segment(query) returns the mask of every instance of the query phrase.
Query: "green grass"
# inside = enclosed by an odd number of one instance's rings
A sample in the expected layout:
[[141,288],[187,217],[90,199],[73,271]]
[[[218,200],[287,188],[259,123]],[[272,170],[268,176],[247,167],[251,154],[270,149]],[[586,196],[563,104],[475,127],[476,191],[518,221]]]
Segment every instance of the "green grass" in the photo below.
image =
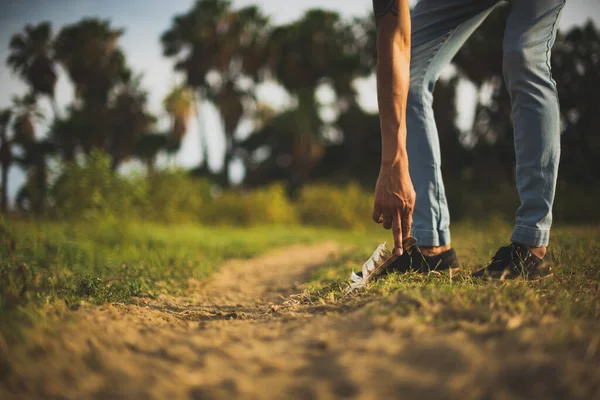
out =
[[297,226],[231,227],[205,227],[197,225],[162,225],[146,223],[73,223],[6,221],[0,220],[0,339],[4,336],[8,341],[19,339],[23,327],[29,326],[56,314],[62,315],[66,310],[78,308],[82,303],[126,302],[137,296],[155,296],[162,292],[184,290],[190,278],[200,279],[215,271],[225,259],[252,257],[271,248],[295,243],[320,241],[326,239],[357,242],[364,236],[360,233],[346,233],[338,231]]
[[325,303],[333,306],[373,300],[365,312],[386,315],[411,316],[445,329],[467,328],[477,331],[493,332],[519,326],[552,324],[567,329],[577,323],[591,324],[583,335],[591,336],[600,331],[600,227],[555,227],[549,248],[555,257],[553,264],[554,276],[541,281],[483,282],[470,278],[470,272],[483,265],[507,239],[510,233],[509,226],[496,222],[491,224],[460,224],[453,229],[453,245],[456,249],[463,265],[463,271],[453,276],[447,274],[431,273],[427,275],[413,273],[402,275],[394,274],[374,282],[368,288],[346,295],[345,290],[351,269],[359,270],[362,264],[374,249],[372,245],[357,246],[338,260],[317,272],[306,286],[304,297],[307,301]]
[[591,321],[595,331],[600,331],[600,242],[600,227],[558,227],[554,230],[550,247],[556,258],[553,278],[539,282],[479,283],[470,279],[468,272],[488,261],[499,246],[506,243],[511,227],[496,220],[480,224],[462,223],[453,227],[453,242],[466,272],[455,276],[410,274],[403,276],[393,276],[377,281],[365,290],[346,296],[344,292],[351,269],[358,270],[378,244],[391,239],[389,232],[374,228],[366,231],[348,231],[297,226],[227,227],[205,227],[197,225],[161,225],[145,223],[69,223],[13,221],[0,221],[0,338],[9,342],[22,339],[24,328],[48,321],[86,303],[127,302],[138,296],[154,297],[161,293],[185,290],[189,278],[200,279],[215,271],[225,259],[251,257],[276,246],[331,240],[339,242],[346,250],[342,256],[320,269],[307,284],[304,298],[308,301],[347,306],[356,301],[372,301],[365,311],[381,314],[409,315],[449,328],[472,326],[493,330],[510,326],[551,321]]

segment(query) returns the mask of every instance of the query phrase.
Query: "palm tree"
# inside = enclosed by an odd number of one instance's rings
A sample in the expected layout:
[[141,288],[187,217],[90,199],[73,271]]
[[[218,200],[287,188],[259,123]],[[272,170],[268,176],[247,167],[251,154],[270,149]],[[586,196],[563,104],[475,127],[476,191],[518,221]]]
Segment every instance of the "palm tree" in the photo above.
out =
[[119,86],[116,90],[116,94],[109,110],[110,129],[107,135],[107,142],[105,150],[112,158],[111,168],[114,170],[124,161],[135,154],[136,144],[142,137],[151,131],[156,121],[156,117],[150,114],[147,110],[148,93],[140,88],[141,75],[131,79],[127,79],[125,83]]
[[[244,183],[251,186],[262,185],[275,180],[284,180],[288,182],[290,194],[295,194],[309,178],[312,170],[324,155],[324,149],[323,142],[311,133],[318,132],[322,123],[318,115],[317,107],[308,100],[299,101],[299,106],[294,109],[283,112],[275,116],[267,112],[267,119],[264,123],[258,124],[259,129],[239,144],[248,155],[246,159],[247,176]],[[267,150],[268,157],[257,164],[254,159],[259,152]]]
[[[275,78],[289,91],[295,95],[298,91],[313,90],[326,78],[332,82],[340,81],[339,86],[350,86],[350,82],[358,75],[358,68],[362,66],[361,61],[363,56],[355,41],[349,26],[345,24],[338,13],[316,9],[307,11],[300,20],[275,28],[269,38],[269,66]],[[346,80],[345,84],[341,83],[342,78]]]
[[[257,139],[261,138],[268,143],[272,154],[271,160],[266,161],[271,171],[282,169],[292,192],[300,188],[309,177],[312,170],[322,158],[325,151],[322,133],[325,124],[318,115],[319,105],[315,98],[315,92],[321,83],[329,82],[336,92],[338,99],[351,104],[357,96],[351,83],[359,74],[366,73],[367,69],[363,67],[364,60],[361,54],[364,40],[357,42],[350,25],[346,24],[337,13],[314,9],[307,11],[300,20],[273,29],[268,40],[268,65],[271,75],[297,99],[297,108],[287,111],[256,132],[242,146],[251,152],[261,145]],[[253,177],[261,168],[249,171],[248,182],[257,180]],[[277,164],[276,159],[290,159],[286,166]],[[279,139],[267,139],[278,135]]]
[[187,87],[182,85],[180,86],[175,86],[162,102],[171,119],[171,129],[170,134],[175,144],[179,147],[184,137],[188,131],[189,118],[194,111],[194,93]]
[[35,128],[34,123],[44,118],[43,114],[39,108],[34,95],[32,94],[27,94],[21,97],[13,97],[13,106],[12,108],[14,117],[12,129],[14,134],[13,138],[14,142],[23,146],[35,141]]
[[67,116],[64,118],[56,118],[53,120],[48,133],[49,140],[55,145],[63,160],[69,162],[74,161],[78,144],[78,140],[80,133],[84,131],[85,128],[81,126],[81,122],[77,111],[70,107]]
[[13,160],[22,166],[28,172],[27,194],[34,210],[38,215],[43,213],[45,203],[47,187],[47,170],[46,159],[48,154],[52,152],[54,146],[47,140],[37,141],[35,135],[35,122],[40,120],[44,117],[42,112],[39,110],[34,94],[27,94],[21,98],[17,97],[13,98],[13,106],[12,113],[14,117],[12,126],[13,130],[13,138],[12,142],[21,148],[21,155],[13,157]]
[[7,194],[8,180],[8,173],[12,160],[11,144],[7,137],[7,131],[12,113],[10,109],[5,109],[0,111],[0,165],[2,169],[0,196],[0,212],[6,213],[8,208],[8,198]]
[[146,167],[148,178],[153,178],[154,174],[156,159],[159,153],[163,151],[174,151],[174,148],[170,142],[169,134],[163,133],[149,133],[142,136],[136,144],[135,153],[136,158],[143,162]]
[[600,94],[598,90],[600,86],[600,29],[590,20],[585,25],[573,28],[559,37],[552,51],[552,74],[557,83],[564,131],[562,135],[561,178],[587,187],[597,187],[600,178],[597,172],[600,167],[600,132],[598,128],[600,124]]
[[20,192],[18,196],[22,202],[26,198],[30,202],[32,211],[38,215],[42,215],[45,210],[47,191],[48,176],[47,157],[54,152],[54,146],[49,140],[41,140],[39,141],[32,141],[22,146],[22,155],[14,157],[14,161],[27,171],[27,180],[25,186]]
[[128,72],[125,63],[125,56],[117,46],[118,42],[124,31],[120,29],[113,29],[108,20],[84,19],[77,23],[63,27],[56,38],[54,46],[56,60],[63,65],[75,87],[76,98],[85,102],[88,106],[93,105],[106,106],[111,89],[124,79]]
[[[198,97],[194,99],[198,107],[206,89],[206,77],[213,67],[212,60],[218,52],[218,37],[216,33],[218,28],[218,21],[222,20],[230,8],[230,2],[225,0],[205,0],[196,2],[193,8],[186,14],[179,15],[174,17],[171,28],[162,35],[161,39],[164,56],[176,58],[175,70],[183,72],[186,78],[186,85],[193,89]],[[203,162],[207,165],[208,159],[208,150],[206,132],[201,132],[202,146],[201,150]],[[195,113],[200,119],[200,112]]]
[[55,115],[58,115],[58,108],[55,100],[54,93],[57,77],[54,66],[53,58],[52,39],[52,29],[49,22],[44,22],[34,26],[30,25],[26,25],[24,31],[15,35],[11,38],[9,46],[10,52],[6,61],[8,66],[16,73],[30,86],[31,92],[35,95],[39,94],[48,96],[51,102]]
[[123,29],[114,29],[107,20],[88,18],[74,24],[63,27],[57,36],[54,44],[55,58],[65,69],[74,86],[76,100],[67,118],[54,125],[52,132],[55,139],[60,139],[62,153],[72,158],[76,148],[80,148],[86,155],[95,150],[103,150],[111,155],[114,169],[124,159],[132,154],[136,138],[139,133],[136,129],[129,131],[123,128],[126,106],[133,105],[132,113],[138,115],[126,117],[133,119],[139,117],[139,112],[135,106],[141,98],[131,98],[139,95],[128,92],[128,86],[133,81],[132,72],[128,69],[124,55],[118,46],[118,41],[123,33]]
[[[236,148],[235,132],[246,111],[245,105],[253,102],[253,90],[266,61],[266,41],[269,29],[268,20],[257,7],[248,7],[238,10],[232,10],[230,0],[198,0],[189,12],[175,17],[170,29],[164,33],[161,39],[165,56],[176,58],[175,69],[184,73],[186,77],[186,85],[190,86],[200,97],[213,103],[219,111],[225,131],[226,147],[224,165],[221,175],[221,183],[228,184],[229,164]],[[202,149],[204,162],[208,161],[206,143]]]

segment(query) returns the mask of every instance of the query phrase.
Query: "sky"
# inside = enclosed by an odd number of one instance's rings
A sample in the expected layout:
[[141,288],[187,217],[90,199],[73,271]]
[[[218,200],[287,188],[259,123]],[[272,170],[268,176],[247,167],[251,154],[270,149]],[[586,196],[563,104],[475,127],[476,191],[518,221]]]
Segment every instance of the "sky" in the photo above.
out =
[[[21,31],[27,23],[51,22],[55,33],[64,25],[76,22],[85,17],[96,17],[110,20],[112,27],[125,28],[125,33],[119,42],[133,71],[143,74],[142,85],[150,94],[150,111],[161,117],[161,124],[166,125],[166,116],[162,106],[162,100],[168,92],[181,79],[173,71],[173,61],[162,56],[162,49],[159,39],[161,34],[170,27],[173,16],[184,13],[192,7],[195,0],[0,0],[0,108],[9,107],[12,96],[24,93],[27,87],[7,69],[5,62],[8,55],[8,43],[13,34]],[[305,10],[316,7],[334,10],[346,17],[364,15],[371,10],[371,0],[232,0],[234,8],[257,4],[277,24],[289,22],[301,16]],[[224,148],[218,115],[208,106],[202,106],[200,113],[202,127],[195,118],[191,121],[189,133],[184,140],[181,152],[176,156],[174,163],[186,167],[196,166],[200,160],[200,128],[209,132],[210,164],[213,168],[219,168]],[[600,0],[568,0],[564,8],[559,28],[566,29],[574,25],[579,25],[590,19],[600,26]],[[473,118],[473,110],[469,105],[476,94],[474,89],[465,83],[459,92],[459,126],[468,128]],[[357,82],[360,104],[369,111],[376,111],[375,78],[370,78]],[[262,86],[259,97],[274,107],[284,108],[291,101],[285,92],[274,84]],[[73,93],[65,73],[60,73],[56,91],[57,102],[62,106],[71,102]],[[23,172],[11,167],[9,190],[11,198],[23,181]],[[44,101],[43,108],[48,116],[52,115],[48,104]],[[326,90],[323,95],[324,100],[328,98]]]

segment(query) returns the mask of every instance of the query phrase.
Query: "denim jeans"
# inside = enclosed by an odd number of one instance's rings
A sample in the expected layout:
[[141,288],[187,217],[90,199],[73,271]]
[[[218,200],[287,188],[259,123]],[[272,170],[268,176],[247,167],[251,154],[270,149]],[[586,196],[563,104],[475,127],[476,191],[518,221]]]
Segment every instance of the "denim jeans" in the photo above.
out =
[[[521,203],[516,215],[516,224],[510,240],[534,247],[548,246],[560,151],[560,122],[558,97],[550,69],[550,50],[555,40],[558,22],[565,0],[512,0],[503,41],[503,66],[504,78],[512,103],[516,157],[516,181]],[[495,0],[420,0],[412,12],[412,30],[411,77],[407,108],[407,148],[411,175],[417,196],[413,219],[413,234],[423,246],[442,246],[450,243],[450,219],[441,172],[440,146],[432,106],[434,85],[440,74],[467,39],[484,20],[503,1]]]

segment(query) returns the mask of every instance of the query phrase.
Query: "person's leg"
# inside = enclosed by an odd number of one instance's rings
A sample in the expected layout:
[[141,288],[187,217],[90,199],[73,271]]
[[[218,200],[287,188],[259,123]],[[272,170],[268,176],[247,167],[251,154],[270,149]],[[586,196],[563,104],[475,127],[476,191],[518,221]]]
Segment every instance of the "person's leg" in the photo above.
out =
[[450,243],[449,215],[441,172],[441,161],[438,135],[432,107],[434,86],[440,74],[467,39],[497,5],[499,0],[420,0],[411,14],[412,26],[411,76],[407,107],[407,147],[411,177],[416,193],[416,203],[413,218],[412,235],[418,239],[419,245],[427,249],[431,247],[448,248]]
[[549,238],[560,151],[560,113],[556,86],[551,76],[550,63],[550,50],[555,40],[558,23],[565,0],[513,0],[505,31],[503,65],[505,82],[510,94],[514,121],[514,135],[517,164],[516,173],[516,181],[521,203],[516,215],[516,224],[511,237],[512,242],[523,244],[534,249],[534,254],[543,257]]

